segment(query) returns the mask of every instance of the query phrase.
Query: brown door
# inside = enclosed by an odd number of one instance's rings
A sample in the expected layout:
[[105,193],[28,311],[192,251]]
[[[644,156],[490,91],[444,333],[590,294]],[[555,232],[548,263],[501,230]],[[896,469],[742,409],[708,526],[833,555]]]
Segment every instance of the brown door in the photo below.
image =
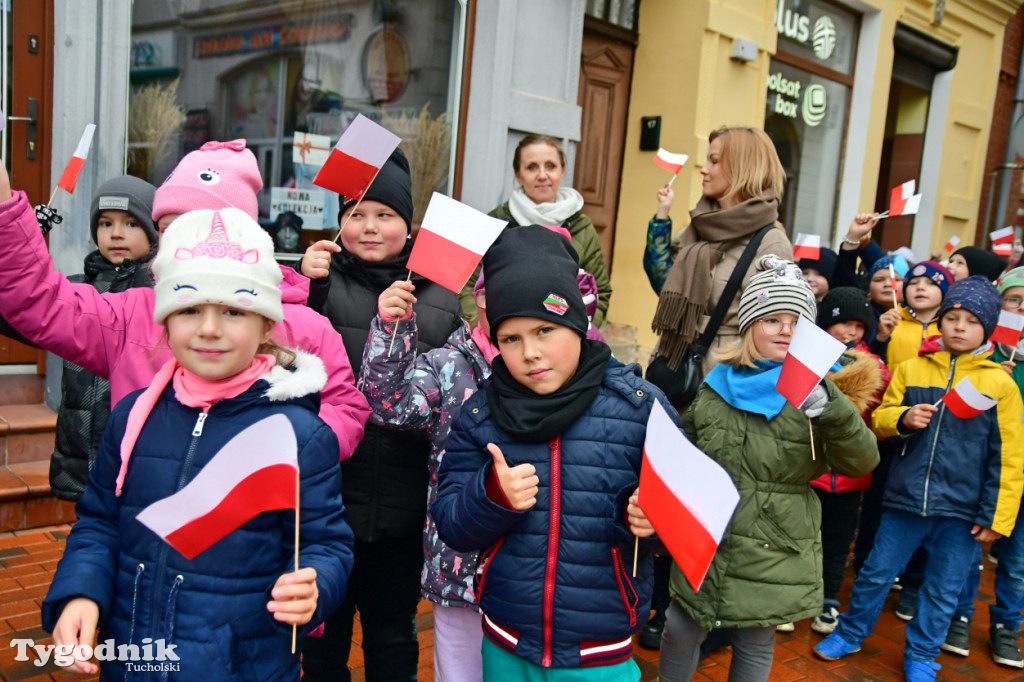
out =
[[610,272],[620,180],[634,48],[631,44],[588,29],[583,34],[578,103],[582,108],[581,140],[577,147],[573,185],[584,197],[584,212],[592,221],[599,236],[606,264]]
[[[14,0],[5,11],[11,27],[11,44],[5,46],[11,56],[9,67],[11,73],[2,75],[3,82],[8,85],[8,118],[27,118],[31,115],[30,101],[34,99],[35,121],[7,120],[8,145],[6,158],[13,188],[25,190],[32,204],[45,203],[49,198],[52,81],[53,67],[53,0]],[[36,363],[41,374],[45,369],[45,353],[0,335],[0,364]]]

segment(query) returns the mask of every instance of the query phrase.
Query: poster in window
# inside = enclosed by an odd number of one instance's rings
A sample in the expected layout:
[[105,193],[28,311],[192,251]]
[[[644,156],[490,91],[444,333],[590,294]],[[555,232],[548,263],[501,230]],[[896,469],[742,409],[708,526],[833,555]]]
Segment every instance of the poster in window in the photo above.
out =
[[405,40],[397,31],[385,28],[371,35],[365,44],[362,57],[362,68],[364,81],[373,99],[379,103],[391,102],[399,98],[405,91],[409,83],[411,67],[409,49]]
[[229,103],[228,137],[255,140],[275,137],[276,133],[280,103],[280,98],[277,91],[278,75],[282,61],[275,59],[261,62],[246,70],[239,73],[229,83],[228,91]]

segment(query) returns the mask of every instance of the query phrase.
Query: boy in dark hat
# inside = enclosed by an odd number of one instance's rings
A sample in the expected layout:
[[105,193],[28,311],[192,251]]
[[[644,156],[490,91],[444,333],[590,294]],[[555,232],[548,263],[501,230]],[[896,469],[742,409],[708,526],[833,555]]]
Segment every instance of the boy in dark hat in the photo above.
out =
[[982,275],[992,282],[996,281],[1007,267],[1007,262],[993,252],[974,246],[965,246],[953,252],[949,259],[948,268],[957,280],[976,275]]
[[635,502],[647,422],[656,399],[674,416],[660,390],[642,379],[638,365],[625,366],[613,359],[606,344],[586,339],[588,321],[576,278],[580,260],[569,242],[543,227],[532,225],[503,232],[484,257],[491,338],[501,352],[493,361],[491,382],[466,401],[450,432],[440,472],[437,501],[429,508],[443,540],[459,551],[485,550],[478,587],[484,619],[483,679],[529,679],[542,669],[573,669],[574,679],[637,680],[640,672],[631,658],[632,637],[649,615],[653,582],[649,540],[642,541],[635,576],[631,570],[635,537],[649,537],[654,531]]
[[[833,661],[859,650],[864,639],[871,633],[893,582],[919,545],[929,550],[916,615],[907,625],[904,669],[908,682],[933,681],[940,666],[934,662],[944,641],[960,591],[968,575],[978,541],[987,542],[1012,533],[1024,489],[1024,427],[1021,423],[1022,401],[1016,385],[1001,366],[989,359],[989,338],[997,323],[1003,299],[993,285],[980,275],[951,284],[937,314],[941,338],[930,338],[922,346],[920,355],[896,366],[882,403],[873,414],[875,433],[881,438],[906,438],[903,455],[892,462],[884,500],[885,508],[872,551],[854,583],[848,612],[841,615],[835,631],[813,649],[820,658]],[[941,399],[966,377],[976,391],[995,400],[997,405],[972,416],[956,416]]]

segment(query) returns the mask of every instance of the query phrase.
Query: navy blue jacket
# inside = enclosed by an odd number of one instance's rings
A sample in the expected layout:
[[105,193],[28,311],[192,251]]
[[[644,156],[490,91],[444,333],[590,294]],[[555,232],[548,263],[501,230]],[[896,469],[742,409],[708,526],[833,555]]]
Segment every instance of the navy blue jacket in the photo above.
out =
[[[113,410],[85,491],[76,508],[79,519],[68,537],[66,549],[41,610],[44,630],[52,631],[68,599],[87,597],[99,605],[99,640],[142,646],[144,637],[175,645],[180,670],[171,676],[191,680],[300,680],[299,654],[291,655],[291,627],[274,620],[266,605],[277,578],[294,569],[294,511],[264,511],[189,561],[135,518],[140,510],[173,494],[190,482],[227,441],[251,424],[273,415],[284,414],[295,428],[300,472],[300,566],[316,568],[319,599],[312,621],[299,629],[299,638],[317,625],[342,602],[352,562],[352,538],[342,503],[337,437],[317,415],[320,390],[327,378],[321,361],[300,353],[295,372],[277,367],[238,397],[214,403],[197,437],[199,410],[178,403],[169,384],[143,426],[129,462],[121,496],[115,496],[115,483],[120,464],[119,448],[130,409],[142,391],[127,395]],[[103,679],[158,679],[158,673],[134,671],[127,677],[120,661],[101,662]]]
[[[572,667],[617,663],[631,656],[631,635],[647,620],[653,583],[650,549],[661,545],[655,538],[642,541],[635,579],[632,575],[634,539],[624,520],[628,498],[638,486],[647,421],[656,398],[675,419],[676,414],[658,389],[641,378],[639,365],[625,366],[611,358],[598,394],[586,412],[563,433],[548,443],[517,442],[500,430],[492,418],[483,389],[467,400],[451,428],[440,472],[437,501],[429,508],[443,540],[458,551],[484,550],[477,587],[487,636],[495,643],[542,667]],[[491,441],[500,447],[509,466],[532,463],[540,480],[536,505],[524,512],[514,511],[489,499],[485,488],[493,460],[486,447]]]

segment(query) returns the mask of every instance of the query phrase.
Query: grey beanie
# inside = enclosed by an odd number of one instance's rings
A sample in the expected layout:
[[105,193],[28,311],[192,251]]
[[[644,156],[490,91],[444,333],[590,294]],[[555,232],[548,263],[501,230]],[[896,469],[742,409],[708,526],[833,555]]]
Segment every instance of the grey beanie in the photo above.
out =
[[159,238],[152,216],[152,209],[156,188],[151,184],[133,176],[114,177],[101,185],[93,198],[90,213],[90,230],[93,241],[97,242],[97,234],[99,214],[104,210],[124,210],[137,219],[148,237],[151,246],[156,246]]
[[757,260],[756,271],[741,294],[738,312],[739,322],[739,330],[741,334],[756,320],[771,314],[790,313],[798,316],[802,315],[813,321],[816,319],[817,304],[809,284],[804,279],[798,266],[773,254],[768,254]]

